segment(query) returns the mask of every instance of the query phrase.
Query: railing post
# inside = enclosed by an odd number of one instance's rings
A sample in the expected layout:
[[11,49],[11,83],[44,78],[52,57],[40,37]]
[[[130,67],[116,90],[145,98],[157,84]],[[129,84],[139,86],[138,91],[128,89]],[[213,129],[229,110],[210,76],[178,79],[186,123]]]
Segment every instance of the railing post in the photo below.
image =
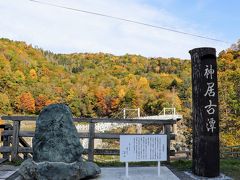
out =
[[[142,124],[138,123],[137,126],[137,134],[142,134]],[[138,116],[136,117],[140,118],[140,108],[137,108],[137,110]]]
[[187,157],[186,157],[188,161],[190,158],[190,150],[186,153],[187,155]]
[[167,163],[170,163],[170,125],[164,125],[164,134],[168,135],[167,136]]
[[89,136],[88,151],[88,161],[94,161],[94,144],[95,128],[95,124],[94,122],[90,122],[89,125]]
[[18,153],[19,139],[20,122],[21,121],[14,121],[13,124],[13,134],[12,145],[11,160],[12,161],[17,160]]
[[172,132],[175,134],[177,134],[177,123],[174,123],[172,126]]
[[[4,135],[2,136],[3,140],[2,138],[3,144],[4,148],[6,145],[6,147],[10,147],[10,137],[8,135]],[[8,160],[9,162],[9,153],[5,152],[7,153],[3,153],[3,158]],[[4,131],[6,130],[10,130],[11,128],[11,126],[7,124],[6,126],[5,124]]]
[[138,116],[139,119],[140,117],[140,108],[137,108]]

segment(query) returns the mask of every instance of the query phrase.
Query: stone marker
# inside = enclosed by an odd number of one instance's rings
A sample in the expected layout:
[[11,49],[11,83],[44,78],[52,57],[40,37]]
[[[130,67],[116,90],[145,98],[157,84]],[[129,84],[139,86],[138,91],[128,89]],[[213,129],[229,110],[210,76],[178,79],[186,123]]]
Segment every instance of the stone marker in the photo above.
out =
[[192,92],[193,114],[193,168],[193,172],[195,175],[207,177],[214,177],[219,176],[219,124],[218,95],[217,74],[216,51],[214,48],[197,48],[190,51],[192,63]]
[[83,148],[80,142],[77,131],[73,123],[71,110],[65,105],[61,104],[54,104],[44,108],[41,112],[36,122],[36,128],[35,135],[33,139],[33,159],[29,159],[23,162],[20,167],[19,173],[23,179],[37,179],[41,180],[45,179],[58,180],[75,180],[82,179],[88,177],[93,177],[99,175],[101,171],[99,167],[95,163],[83,161],[81,155],[83,151]]

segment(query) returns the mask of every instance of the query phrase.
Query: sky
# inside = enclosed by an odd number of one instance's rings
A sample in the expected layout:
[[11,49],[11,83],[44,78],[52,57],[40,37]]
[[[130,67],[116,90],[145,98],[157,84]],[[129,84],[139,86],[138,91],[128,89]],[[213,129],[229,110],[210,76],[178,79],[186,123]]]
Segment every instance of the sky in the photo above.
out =
[[110,53],[116,55],[133,54],[137,54],[149,57],[173,57],[187,59],[191,58],[188,51],[194,48],[201,47],[214,47],[219,52],[228,48],[240,38],[240,26],[239,13],[240,1],[236,0],[38,0],[42,2],[46,2],[78,9],[100,13],[141,22],[149,24],[200,35],[227,41],[227,43],[218,42],[185,35],[154,28],[93,15],[49,6],[32,2],[28,0],[0,0],[0,37],[25,42],[56,53],[73,53],[77,52],[82,53],[86,52],[93,53],[99,52]]

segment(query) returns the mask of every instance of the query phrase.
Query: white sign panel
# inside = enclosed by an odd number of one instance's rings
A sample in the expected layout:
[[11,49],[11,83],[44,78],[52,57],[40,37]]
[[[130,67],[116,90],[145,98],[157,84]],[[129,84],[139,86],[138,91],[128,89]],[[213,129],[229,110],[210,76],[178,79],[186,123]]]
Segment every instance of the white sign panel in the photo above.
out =
[[166,161],[167,159],[167,135],[120,135],[120,161],[123,162],[128,162],[147,161]]

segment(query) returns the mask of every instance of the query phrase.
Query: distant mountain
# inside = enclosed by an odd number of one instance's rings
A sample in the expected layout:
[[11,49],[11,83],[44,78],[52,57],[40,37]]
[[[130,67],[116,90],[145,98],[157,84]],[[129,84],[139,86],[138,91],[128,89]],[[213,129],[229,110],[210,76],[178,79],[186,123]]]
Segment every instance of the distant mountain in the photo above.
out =
[[[90,53],[58,54],[32,47],[23,42],[12,41],[7,39],[0,39],[0,114],[38,114],[43,107],[52,103],[64,103],[70,106],[72,111],[75,116],[89,117],[119,117],[122,108],[140,108],[143,115],[157,115],[163,107],[176,107],[178,112],[184,115],[185,118],[182,124],[184,131],[189,134],[191,123],[191,81],[190,60],[183,60],[175,58],[148,58],[137,55],[133,55],[115,56],[111,54],[99,53],[94,54]],[[231,133],[224,133],[223,136],[226,144],[232,143],[234,138],[239,137],[240,133],[240,62],[239,64],[240,51],[228,50],[220,53],[218,59],[219,75],[219,93],[221,125],[223,131],[231,129]]]

